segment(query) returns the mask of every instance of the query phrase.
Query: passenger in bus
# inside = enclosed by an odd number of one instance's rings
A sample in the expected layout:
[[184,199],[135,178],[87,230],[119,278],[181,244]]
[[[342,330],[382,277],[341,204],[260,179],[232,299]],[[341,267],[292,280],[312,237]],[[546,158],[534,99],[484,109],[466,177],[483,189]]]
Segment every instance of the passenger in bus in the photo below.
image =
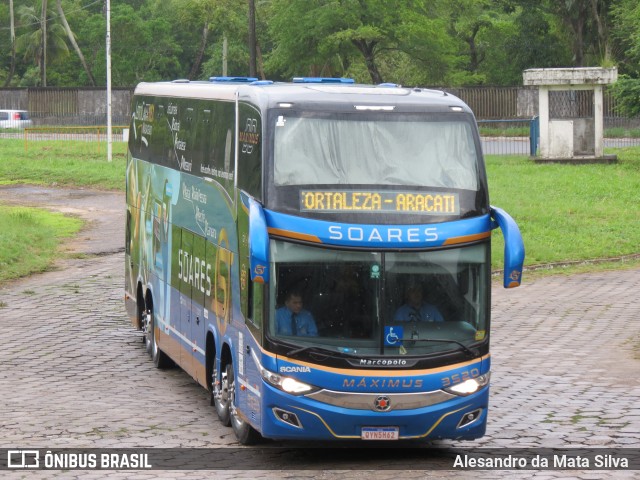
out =
[[396,322],[418,321],[439,322],[444,321],[444,318],[436,306],[423,301],[423,291],[421,285],[417,284],[410,284],[406,290],[406,303],[396,310],[393,320]]
[[311,313],[303,308],[303,304],[302,295],[296,291],[289,291],[285,298],[285,305],[276,310],[276,328],[278,334],[298,336],[317,336],[318,334],[316,323]]

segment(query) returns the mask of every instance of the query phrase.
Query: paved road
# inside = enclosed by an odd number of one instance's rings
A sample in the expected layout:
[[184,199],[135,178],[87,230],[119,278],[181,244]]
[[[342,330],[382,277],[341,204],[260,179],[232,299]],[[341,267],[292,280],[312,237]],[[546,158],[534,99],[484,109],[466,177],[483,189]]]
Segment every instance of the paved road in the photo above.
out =
[[[415,445],[399,458],[405,463],[398,465],[398,454],[388,450],[364,451],[307,450],[308,445],[272,442],[265,445],[285,448],[272,456],[237,445],[231,429],[219,426],[205,391],[180,370],[154,370],[142,345],[140,335],[130,327],[123,308],[123,195],[116,193],[14,187],[0,189],[0,202],[34,203],[80,215],[91,223],[67,249],[91,254],[87,257],[63,260],[55,271],[14,282],[0,289],[0,448],[214,447],[229,448],[231,464],[247,450],[254,459],[261,455],[265,465],[258,470],[217,470],[207,474],[216,478],[407,478],[425,478],[425,456],[437,466],[447,459],[429,449],[465,446],[570,448],[599,447],[640,449],[640,274],[640,270],[549,277],[529,282],[515,291],[494,287],[492,344],[493,366],[490,418],[486,437],[475,442],[439,442],[429,445]],[[442,478],[531,478],[636,478],[640,472],[551,471],[517,473],[506,471],[436,471]],[[10,478],[157,478],[158,472],[109,472],[49,471],[12,474]],[[204,472],[168,471],[162,478],[203,478]],[[297,469],[286,468],[291,460]]]
[[[530,155],[530,141],[528,137],[481,137],[482,150],[485,155]],[[605,148],[620,148],[636,146],[640,145],[640,139],[634,138],[604,138],[604,144]]]

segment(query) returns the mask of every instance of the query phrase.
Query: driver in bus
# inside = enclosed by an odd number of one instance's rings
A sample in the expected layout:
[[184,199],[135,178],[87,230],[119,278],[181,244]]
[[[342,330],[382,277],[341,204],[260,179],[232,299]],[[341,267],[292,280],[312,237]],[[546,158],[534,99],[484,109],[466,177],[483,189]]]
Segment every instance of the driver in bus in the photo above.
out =
[[428,303],[423,300],[423,291],[421,285],[417,284],[411,284],[407,287],[406,294],[406,303],[396,310],[393,321],[398,322],[419,321],[436,322],[443,322],[444,318],[436,306]]
[[296,291],[290,291],[286,294],[284,305],[276,310],[276,328],[278,334],[297,336],[317,336],[318,333],[315,321],[311,313],[303,308],[303,304],[302,295]]

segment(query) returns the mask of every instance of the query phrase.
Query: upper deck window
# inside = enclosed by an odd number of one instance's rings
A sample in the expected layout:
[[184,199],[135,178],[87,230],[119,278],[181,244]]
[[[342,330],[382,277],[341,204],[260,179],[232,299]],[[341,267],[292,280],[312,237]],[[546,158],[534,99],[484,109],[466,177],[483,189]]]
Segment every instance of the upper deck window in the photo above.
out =
[[474,142],[472,118],[463,115],[433,114],[358,114],[312,114],[298,115],[294,112],[285,112],[275,117],[274,170],[275,186],[312,185],[380,185],[442,187],[471,190],[478,190],[478,153]]

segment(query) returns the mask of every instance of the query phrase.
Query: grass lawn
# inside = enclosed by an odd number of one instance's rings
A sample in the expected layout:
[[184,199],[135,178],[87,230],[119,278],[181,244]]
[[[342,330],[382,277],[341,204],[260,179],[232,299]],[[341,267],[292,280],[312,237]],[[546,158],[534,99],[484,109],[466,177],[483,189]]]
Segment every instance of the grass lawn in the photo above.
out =
[[[536,164],[524,157],[500,156],[487,156],[486,163],[492,204],[503,208],[513,216],[521,229],[526,249],[526,265],[615,257],[640,253],[640,146],[613,150],[618,154],[619,164],[607,165],[582,165]],[[502,246],[498,235],[494,235],[494,268],[502,265]]]
[[61,241],[76,234],[82,226],[83,222],[79,219],[34,208],[0,206],[0,263],[0,283],[33,273],[46,271],[54,261]]
[[[124,175],[126,159],[126,143],[113,143],[113,162],[106,162],[106,144],[75,141],[30,141],[26,150],[23,140],[0,139],[0,184],[24,183],[51,186],[78,186],[112,190],[124,190]],[[59,246],[62,241],[78,232],[83,225],[80,219],[35,208],[15,208],[0,204],[0,283],[16,278],[49,269],[59,254]]]
[[24,140],[18,139],[0,139],[0,184],[25,183],[52,186],[80,186],[110,190],[125,190],[124,174],[126,162],[126,144],[122,142],[113,142],[113,161],[109,163],[106,159],[106,143],[75,141],[29,141],[26,150]]

